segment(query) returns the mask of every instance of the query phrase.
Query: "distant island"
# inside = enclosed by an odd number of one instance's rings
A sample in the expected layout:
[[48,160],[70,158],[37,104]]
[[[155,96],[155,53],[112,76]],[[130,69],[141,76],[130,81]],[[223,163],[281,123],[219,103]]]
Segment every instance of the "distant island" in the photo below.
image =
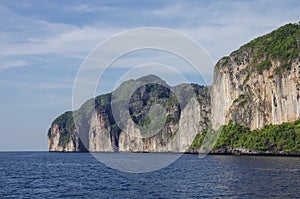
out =
[[[132,95],[128,103],[131,118],[122,130],[114,119],[111,108],[112,93],[101,95],[87,101],[76,112],[68,111],[56,118],[52,123],[48,133],[48,151],[71,152],[77,152],[90,151],[94,152],[115,151],[138,152],[182,152],[197,153],[207,132],[211,129],[222,131],[211,153],[218,154],[250,154],[273,155],[300,155],[300,24],[287,24],[268,34],[257,38],[242,46],[237,50],[219,60],[215,66],[213,86],[202,86],[194,84],[182,84],[172,87],[155,75],[151,75],[122,83],[118,89],[122,93],[134,85],[141,85],[145,82],[153,82],[139,87]],[[146,126],[151,123],[149,112],[150,107],[155,104],[160,104],[166,111],[166,118],[165,123],[159,133],[148,137],[140,137],[144,132],[134,125]],[[91,110],[91,104],[95,105],[95,111]],[[196,96],[190,95],[191,89]],[[199,103],[192,103],[195,99]],[[78,121],[84,118],[83,123]],[[194,132],[186,135],[185,132]],[[79,125],[75,125],[77,121]]]

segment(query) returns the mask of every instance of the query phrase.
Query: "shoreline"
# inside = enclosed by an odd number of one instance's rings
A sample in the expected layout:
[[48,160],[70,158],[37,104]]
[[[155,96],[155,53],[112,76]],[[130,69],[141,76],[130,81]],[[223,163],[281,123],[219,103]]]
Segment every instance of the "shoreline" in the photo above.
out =
[[[211,152],[206,155],[219,156],[217,155],[240,156],[267,156],[272,157],[270,156],[277,157],[300,157],[300,153],[282,153],[284,152],[278,153],[265,152],[251,153],[244,153],[224,152]],[[55,153],[125,153],[123,154],[130,153],[134,153],[138,154],[142,153],[161,154],[177,154],[196,155],[201,155],[201,153],[197,152],[188,152],[190,151],[184,152],[149,152],[145,151],[137,152],[132,152],[128,151],[124,152],[125,151],[120,152],[104,151],[93,152],[85,151],[46,151],[44,152]],[[37,151],[30,151],[33,152],[39,152]]]

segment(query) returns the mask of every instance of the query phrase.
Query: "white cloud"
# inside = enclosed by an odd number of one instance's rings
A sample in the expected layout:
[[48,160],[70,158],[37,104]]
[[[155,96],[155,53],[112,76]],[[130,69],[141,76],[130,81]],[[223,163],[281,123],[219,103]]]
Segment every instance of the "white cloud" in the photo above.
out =
[[38,83],[29,81],[25,79],[21,80],[14,80],[0,79],[0,88],[8,88],[22,90],[53,90],[68,89],[72,89],[73,87],[73,83],[74,79],[72,78],[68,78],[70,79],[56,80],[45,80]]
[[73,6],[68,9],[69,11],[80,12],[89,12],[94,11],[95,8],[91,6],[88,4],[78,4],[80,5]]
[[[71,57],[75,56],[84,56],[94,47],[99,43],[111,35],[116,33],[120,30],[108,29],[102,29],[97,27],[93,27],[87,26],[81,28],[75,26],[71,26],[67,24],[52,24],[47,22],[39,21],[31,25],[33,28],[34,24],[39,24],[39,29],[47,29],[50,31],[52,30],[53,34],[46,36],[41,35],[33,36],[30,35],[27,39],[22,42],[12,42],[14,36],[11,36],[11,38],[1,42],[0,45],[2,49],[6,49],[0,53],[0,57],[11,56],[34,55],[52,54],[56,54],[62,56],[67,56]],[[54,31],[57,29],[58,31]]]
[[86,3],[82,4],[78,4],[73,6],[72,5],[63,9],[67,12],[83,13],[87,13],[96,11],[100,12],[101,11],[105,11],[109,12],[118,10],[118,8],[113,6],[109,6],[103,5],[97,6]]
[[0,62],[0,71],[3,70],[7,69],[12,68],[20,67],[28,65],[28,63],[26,61],[22,60],[7,60],[9,61]]
[[[71,107],[71,95],[78,62],[82,59],[101,41],[123,30],[146,26],[170,28],[180,31],[190,36],[200,43],[210,54],[215,62],[221,57],[230,53],[241,45],[257,36],[268,32],[286,23],[299,21],[300,2],[295,0],[262,0],[246,1],[242,0],[232,1],[227,0],[207,1],[150,1],[146,3],[141,1],[132,2],[92,1],[81,3],[70,1],[0,1],[0,81],[1,97],[4,102],[0,115],[6,124],[16,124],[16,117],[20,124],[13,129],[8,129],[1,132],[21,132],[17,134],[12,134],[11,140],[24,134],[24,129],[27,129],[26,138],[29,138],[28,144],[34,149],[41,148],[37,143],[48,144],[43,142],[45,135],[40,133],[46,131],[43,126],[48,126],[51,119],[55,118],[58,114]],[[179,67],[184,67],[181,62],[169,55],[159,54],[145,54],[141,53],[134,56],[125,56],[113,66],[112,72],[105,77],[104,82],[100,82],[98,94],[111,91],[114,84],[123,71],[137,65],[153,62]],[[206,79],[212,79],[212,67],[205,70]],[[37,120],[40,127],[23,128]],[[1,143],[2,149],[16,149],[6,143]],[[23,66],[22,73],[17,70],[5,71],[6,69]],[[26,146],[21,138],[17,144],[21,149]],[[190,77],[195,77],[188,67],[184,68]],[[143,74],[152,73],[151,69],[146,67]],[[31,137],[37,138],[32,142]],[[69,65],[76,65],[72,69]],[[89,77],[86,82],[91,82]],[[23,103],[18,103],[21,98]],[[10,127],[14,125],[3,125]]]
[[[294,20],[298,15],[299,6],[288,7],[289,12],[283,12],[287,7],[288,4],[278,2],[279,6],[270,6],[273,2],[267,1],[235,1],[230,3],[221,1],[217,1],[212,3],[197,2],[182,2],[180,1],[174,4],[167,4],[162,7],[158,7],[147,10],[147,9],[142,10],[151,15],[142,15],[144,19],[162,20],[162,25],[166,22],[175,29],[184,33],[192,37],[202,45],[216,62],[221,57],[228,54],[250,40],[257,36],[268,32],[291,20]],[[2,64],[2,68],[17,66],[26,66],[25,61],[16,61],[23,57],[35,55],[57,55],[61,57],[74,57],[82,59],[100,42],[114,34],[126,29],[115,26],[111,26],[108,21],[100,25],[96,23],[82,26],[78,26],[65,23],[51,22],[27,16],[21,16],[15,13],[3,6],[0,6],[0,10],[13,22],[11,26],[20,30],[9,29],[0,31],[0,48],[5,50],[0,51],[0,59],[7,59],[11,58],[10,64]],[[119,8],[111,6],[95,6],[88,4],[79,4],[67,7],[70,11],[87,12],[91,12],[97,10],[118,10],[122,12]],[[124,60],[123,64],[116,67],[122,67],[139,64],[143,57],[131,57]],[[129,29],[135,26],[130,24],[128,19],[127,29]],[[259,5],[270,5],[266,8]],[[128,10],[124,10],[123,13],[128,13]],[[212,69],[206,72],[211,73]],[[169,57],[161,58],[159,59],[166,59]]]
[[177,1],[177,3],[160,8],[154,9],[149,12],[160,17],[171,18],[175,16],[178,16],[178,14],[182,13],[185,7],[182,3],[178,3]]

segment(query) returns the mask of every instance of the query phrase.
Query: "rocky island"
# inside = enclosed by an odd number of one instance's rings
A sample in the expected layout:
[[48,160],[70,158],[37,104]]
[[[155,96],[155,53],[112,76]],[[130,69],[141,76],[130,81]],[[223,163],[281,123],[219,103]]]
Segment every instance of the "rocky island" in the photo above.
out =
[[[71,152],[77,152],[90,151],[94,152],[115,151],[142,152],[186,152],[197,153],[206,134],[211,129],[217,130],[221,129],[221,134],[211,153],[232,154],[279,154],[296,155],[300,154],[300,24],[288,24],[268,34],[257,38],[244,45],[237,50],[219,60],[215,66],[213,84],[212,86],[204,86],[193,84],[182,84],[172,87],[159,78],[153,75],[146,76],[136,80],[130,80],[122,83],[118,89],[123,91],[134,85],[144,85],[137,88],[128,101],[128,106],[131,118],[124,126],[120,127],[113,116],[111,104],[112,100],[112,93],[98,96],[94,99],[90,99],[74,112],[68,111],[56,118],[52,123],[48,133],[48,151]],[[166,118],[162,127],[157,134],[150,136],[139,136],[147,133],[136,126],[148,126],[151,122],[151,106],[158,104],[164,108]],[[84,117],[84,121],[78,125],[74,124]],[[94,111],[90,109],[91,101],[93,105]],[[152,84],[142,84],[150,80]]]

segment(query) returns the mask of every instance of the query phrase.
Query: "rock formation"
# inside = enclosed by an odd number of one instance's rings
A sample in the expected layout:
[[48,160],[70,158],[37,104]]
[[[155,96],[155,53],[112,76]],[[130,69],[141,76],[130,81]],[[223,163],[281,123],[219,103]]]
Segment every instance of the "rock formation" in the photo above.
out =
[[[230,122],[247,126],[253,129],[261,128],[267,124],[279,124],[300,119],[300,24],[288,24],[268,34],[253,40],[227,56],[219,60],[215,67],[213,87],[184,84],[171,87],[158,77],[151,75],[135,80],[130,80],[121,84],[119,88],[112,93],[101,95],[84,103],[81,108],[73,112],[66,112],[53,121],[48,133],[48,145],[49,151],[119,151],[142,152],[186,152],[196,135],[211,126],[215,129]],[[157,123],[158,126],[162,124],[157,132],[152,135],[153,128],[152,123]],[[128,108],[127,116],[118,107],[124,106]],[[115,108],[111,106],[114,102],[118,102]],[[115,115],[114,111],[120,114],[119,118]],[[133,92],[129,92],[131,88],[135,88]],[[126,95],[129,100],[123,100]],[[160,116],[154,113],[159,112]]]
[[294,121],[300,117],[300,58],[299,54],[300,36],[300,25],[296,24],[288,24],[264,36],[258,38],[243,46],[238,50],[230,54],[230,56],[222,58],[215,67],[212,97],[212,122],[215,129],[231,121],[248,126],[252,129],[262,128],[266,124],[279,124],[290,121]]
[[[94,99],[89,100],[81,106],[79,110],[72,112],[67,112],[58,117],[52,124],[48,134],[48,143],[49,151],[89,151],[93,152],[104,151],[156,152],[185,152],[194,140],[195,136],[210,125],[211,110],[210,105],[210,87],[201,86],[193,84],[182,84],[175,87],[171,87],[154,75],[149,75],[136,80],[130,80],[124,83],[113,93],[98,96]],[[120,111],[112,106],[114,101],[113,96],[118,95],[122,97],[127,93],[127,88],[136,87],[133,85],[138,85],[130,97],[128,104],[124,104],[130,114],[128,118],[122,116],[123,123],[119,123],[115,121],[118,116],[113,114],[113,109]],[[164,110],[161,121],[156,119],[161,119],[156,114],[157,110],[152,111],[154,115],[151,115],[151,110],[156,108],[156,106],[160,106]],[[162,123],[157,129],[150,124],[153,119],[155,125]],[[127,101],[122,99],[116,106],[121,106]],[[153,135],[148,133],[154,131]]]

